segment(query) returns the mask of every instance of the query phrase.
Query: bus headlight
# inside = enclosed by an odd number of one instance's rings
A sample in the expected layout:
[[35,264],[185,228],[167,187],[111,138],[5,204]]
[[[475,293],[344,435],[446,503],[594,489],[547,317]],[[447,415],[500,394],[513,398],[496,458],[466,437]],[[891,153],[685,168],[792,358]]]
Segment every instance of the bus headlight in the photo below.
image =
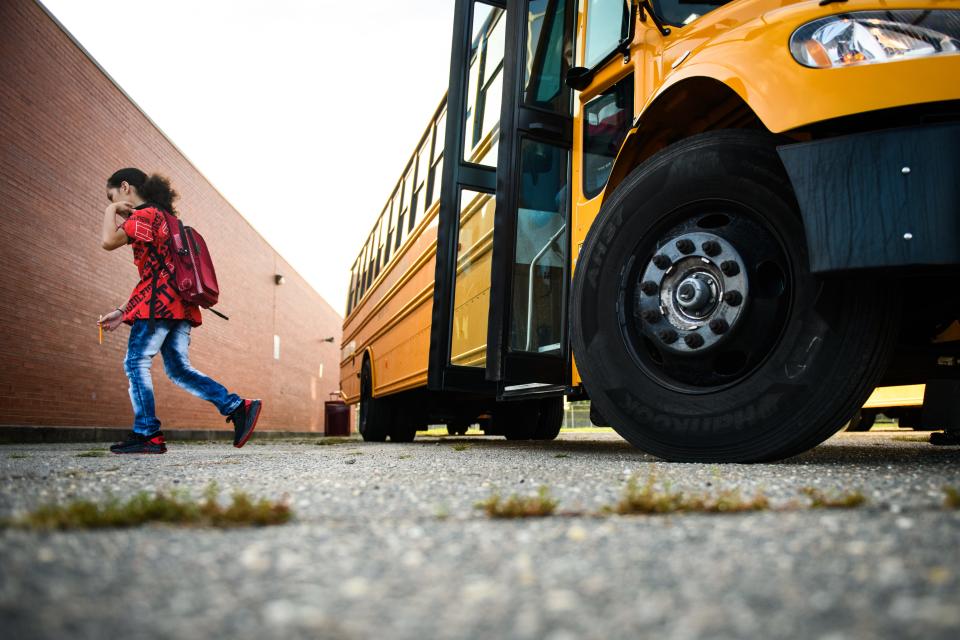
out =
[[813,68],[832,68],[852,65],[895,61],[901,59],[960,53],[960,11],[934,10],[896,10],[855,12],[827,17],[810,22],[797,29],[790,38],[789,46],[794,59],[802,65]]

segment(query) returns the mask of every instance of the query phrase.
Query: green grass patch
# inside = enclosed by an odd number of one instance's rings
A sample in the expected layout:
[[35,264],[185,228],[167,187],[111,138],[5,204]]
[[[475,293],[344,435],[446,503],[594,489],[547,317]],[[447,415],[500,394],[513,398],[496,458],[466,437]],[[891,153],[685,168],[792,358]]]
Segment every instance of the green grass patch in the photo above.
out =
[[17,453],[13,453],[8,455],[8,458],[13,459],[20,459],[28,458],[32,457],[28,454]]
[[563,453],[559,453],[554,455],[554,458],[559,458],[557,459],[564,458],[568,458],[569,456],[569,454]]
[[210,484],[205,491],[203,500],[197,501],[180,492],[148,494],[142,491],[124,502],[113,498],[101,504],[85,500],[76,500],[63,504],[51,504],[42,506],[9,524],[15,527],[40,530],[67,530],[135,527],[150,523],[159,523],[178,526],[221,527],[266,526],[286,523],[291,519],[292,513],[286,501],[272,501],[265,499],[254,499],[244,492],[235,492],[229,504],[223,507],[217,499],[219,491],[215,484]]
[[316,440],[316,441],[312,443],[318,446],[323,446],[336,445],[348,443],[354,443],[357,441],[353,438],[339,437],[324,437]]
[[109,453],[105,450],[101,449],[95,449],[93,450],[89,450],[76,454],[76,457],[104,457]]
[[751,498],[744,498],[738,489],[725,490],[712,494],[672,491],[668,485],[658,489],[656,477],[651,474],[642,486],[634,476],[629,479],[619,503],[604,510],[622,515],[639,514],[698,513],[734,513],[766,510],[770,507],[768,499],[761,491]]
[[814,509],[833,508],[855,508],[866,504],[866,498],[861,491],[850,491],[842,493],[827,493],[813,487],[804,487],[799,491],[809,499],[809,507]]
[[909,442],[929,442],[929,436],[909,435],[897,435],[890,438],[894,441]]
[[514,518],[544,517],[552,515],[558,505],[558,501],[550,496],[548,487],[541,485],[536,496],[522,496],[514,494],[508,498],[504,499],[496,492],[482,502],[477,503],[476,507],[484,510],[489,517],[501,519]]
[[454,444],[451,448],[455,451],[464,451],[470,448],[469,445],[465,444]]
[[949,509],[960,509],[960,489],[950,486],[944,486],[943,490],[945,494],[944,506]]

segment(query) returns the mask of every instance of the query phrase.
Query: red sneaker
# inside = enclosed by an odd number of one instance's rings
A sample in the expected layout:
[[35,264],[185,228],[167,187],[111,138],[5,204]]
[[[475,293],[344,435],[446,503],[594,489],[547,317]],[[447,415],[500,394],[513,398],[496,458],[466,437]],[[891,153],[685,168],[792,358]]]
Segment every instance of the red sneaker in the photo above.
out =
[[110,451],[116,454],[164,454],[167,450],[164,436],[162,432],[158,432],[150,436],[145,436],[132,431],[128,436],[126,440],[115,444],[110,447]]
[[241,404],[231,415],[227,417],[226,422],[233,422],[235,431],[234,440],[234,445],[237,449],[243,447],[253,432],[260,414],[262,402],[258,399],[245,399]]

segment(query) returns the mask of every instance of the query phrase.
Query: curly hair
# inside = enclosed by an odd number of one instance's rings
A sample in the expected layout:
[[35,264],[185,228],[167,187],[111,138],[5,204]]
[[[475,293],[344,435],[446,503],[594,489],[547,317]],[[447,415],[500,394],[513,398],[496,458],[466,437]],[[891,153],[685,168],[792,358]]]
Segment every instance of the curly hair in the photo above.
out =
[[173,203],[178,197],[177,192],[172,189],[169,179],[158,174],[148,175],[139,169],[135,168],[124,168],[115,172],[108,178],[107,183],[108,187],[118,188],[123,181],[135,188],[140,197],[147,202],[167,211],[172,214],[179,215],[175,209]]

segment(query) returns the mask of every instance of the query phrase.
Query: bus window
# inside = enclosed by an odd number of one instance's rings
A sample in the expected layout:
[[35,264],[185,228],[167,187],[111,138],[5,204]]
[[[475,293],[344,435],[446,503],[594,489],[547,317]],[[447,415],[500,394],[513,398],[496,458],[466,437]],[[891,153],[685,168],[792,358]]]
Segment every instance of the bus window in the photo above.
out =
[[364,244],[361,254],[360,260],[361,264],[359,280],[360,280],[359,293],[361,299],[365,293],[367,286],[367,256],[368,248],[367,244]]
[[426,206],[426,193],[424,188],[428,171],[429,145],[429,137],[422,146],[416,158],[416,175],[411,218],[411,228],[413,228],[421,218]]
[[584,124],[583,137],[583,193],[588,198],[593,198],[603,190],[610,173],[614,160],[633,118],[633,76],[628,76],[589,102],[584,107],[583,120]]
[[414,168],[411,162],[411,166],[404,178],[403,185],[403,189],[404,193],[403,197],[404,209],[407,213],[407,221],[404,232],[405,236],[412,230],[415,222],[412,206]]
[[444,110],[438,118],[434,136],[434,142],[428,187],[428,203],[432,203],[434,200],[439,198],[439,182],[442,177],[442,172],[443,152],[445,141],[446,111]]
[[502,92],[502,73],[504,49],[505,16],[503,10],[476,2],[474,6],[474,36],[469,75],[468,96],[466,105],[464,139],[464,160],[488,166],[496,166],[496,127],[499,121]]
[[374,279],[379,275],[381,266],[382,248],[382,243],[380,231],[381,225],[380,226],[381,220],[378,219],[373,231],[373,247]]
[[368,290],[373,280],[373,270],[374,266],[373,261],[373,241],[372,235],[367,239],[366,252],[366,262],[367,266],[365,275],[366,279],[366,287]]
[[385,258],[385,262],[389,261],[392,251],[394,234],[396,233],[396,222],[392,199],[390,200],[385,208],[385,212],[384,215],[387,220],[387,228],[386,239],[384,244]]
[[388,232],[389,218],[389,211],[385,210],[381,215],[379,222],[378,239],[378,256],[380,268],[384,268],[386,266],[388,253],[386,249],[386,237]]
[[623,0],[588,0],[586,19],[587,20],[585,49],[583,67],[592,68],[605,59],[629,33],[629,19],[630,13],[627,2]]
[[348,289],[348,295],[346,303],[346,313],[348,316],[353,307],[354,289],[356,278],[356,264],[351,268],[351,272],[350,283]]

